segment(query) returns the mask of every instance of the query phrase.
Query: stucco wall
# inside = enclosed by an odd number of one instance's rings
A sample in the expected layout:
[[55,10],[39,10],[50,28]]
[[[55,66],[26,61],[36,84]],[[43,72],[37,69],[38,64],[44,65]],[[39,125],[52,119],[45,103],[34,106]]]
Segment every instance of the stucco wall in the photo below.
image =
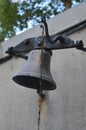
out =
[[[86,130],[86,53],[75,49],[69,49],[67,50],[59,50],[53,51],[53,54],[51,64],[51,71],[55,81],[57,85],[57,89],[53,91],[48,91],[44,94],[46,94],[46,100],[45,100],[42,108],[41,117],[41,121],[40,130],[57,130],[55,129],[62,130]],[[13,75],[17,72],[22,68],[26,61],[22,59],[18,58],[13,58],[13,59],[1,65],[0,66],[0,130],[29,130],[27,129],[33,130],[38,129],[38,100],[39,98],[36,92],[36,90],[31,89],[22,87],[13,82],[12,79]],[[28,37],[40,35],[41,30],[39,26],[27,31],[24,33],[13,38],[8,41],[3,43],[3,51],[5,51],[7,48],[13,45],[17,44],[23,40]],[[83,29],[78,31],[69,36],[74,40],[74,41],[82,39],[86,47],[86,28]],[[64,13],[59,16],[58,16],[53,19],[49,20],[49,26],[54,20],[54,25],[60,18],[64,16],[65,17],[70,18],[64,15],[70,14],[71,10],[68,10],[70,11]],[[83,7],[83,5],[86,6],[85,2],[82,6],[80,5],[73,9],[77,10],[74,12],[78,12],[79,8]],[[50,29],[52,34],[56,32],[56,27],[55,29],[52,25]],[[68,21],[64,23],[64,21],[61,21],[61,25],[68,23],[72,24],[71,23],[69,19],[69,23]],[[81,14],[79,18],[80,20],[81,18]],[[5,56],[4,52],[3,53],[3,56]],[[84,11],[81,12],[84,13]],[[14,44],[11,43],[16,43]]]

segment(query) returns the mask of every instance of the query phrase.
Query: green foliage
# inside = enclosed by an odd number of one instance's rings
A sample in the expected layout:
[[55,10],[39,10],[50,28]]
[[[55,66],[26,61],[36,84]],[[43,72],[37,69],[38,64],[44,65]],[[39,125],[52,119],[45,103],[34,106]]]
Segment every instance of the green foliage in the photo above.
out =
[[[41,22],[41,16],[46,16],[47,18],[47,19],[58,14],[60,12],[64,10],[66,6],[67,0],[66,1],[65,3],[65,0],[60,1],[62,0],[52,0],[49,2],[45,1],[41,0],[33,0],[33,3],[32,0],[23,0],[25,1],[18,3],[20,2],[12,2],[12,0],[0,0],[0,42],[4,41],[7,37],[7,39],[15,35],[16,35],[17,30],[23,30],[25,28],[29,28],[29,25],[28,24],[30,20],[33,20],[33,25]],[[75,1],[80,2],[80,0],[77,0]],[[71,2],[71,0],[68,1]],[[46,2],[46,4],[44,3]]]
[[8,0],[0,0],[0,41],[3,41],[5,37],[13,37],[11,36],[15,35],[14,25],[15,27],[16,25],[16,21],[18,17],[17,11],[18,13],[17,8],[17,3],[12,3]]

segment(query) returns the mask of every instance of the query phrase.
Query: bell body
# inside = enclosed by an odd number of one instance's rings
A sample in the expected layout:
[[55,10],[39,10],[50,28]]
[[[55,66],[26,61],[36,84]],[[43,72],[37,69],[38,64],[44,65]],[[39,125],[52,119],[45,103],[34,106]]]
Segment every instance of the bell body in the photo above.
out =
[[22,70],[17,74],[13,77],[13,80],[17,83],[25,87],[26,87],[34,89],[38,89],[40,86],[40,81],[42,81],[41,86],[43,91],[44,90],[52,90],[56,89],[56,85],[54,81],[50,72],[50,67],[51,53],[52,52],[43,50],[43,52],[40,50],[33,50],[29,53],[28,60],[27,59],[26,63]]

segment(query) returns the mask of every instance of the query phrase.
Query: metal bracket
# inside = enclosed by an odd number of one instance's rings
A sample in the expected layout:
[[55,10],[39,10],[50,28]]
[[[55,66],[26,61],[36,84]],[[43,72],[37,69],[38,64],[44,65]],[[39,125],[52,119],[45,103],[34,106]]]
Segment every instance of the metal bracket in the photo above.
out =
[[[12,56],[19,56],[23,58],[27,59],[27,57],[24,57],[24,53],[28,52],[34,49],[41,49],[41,48],[49,51],[50,50],[60,49],[75,48],[86,52],[86,48],[84,48],[84,45],[82,40],[78,41],[77,40],[75,44],[74,41],[66,36],[67,35],[56,35],[58,36],[54,35],[50,36],[49,34],[48,27],[45,17],[42,18],[42,23],[44,24],[45,30],[45,36],[41,37],[43,36],[41,36],[34,38],[30,38],[26,39],[17,45],[18,46],[7,48],[9,49],[5,52]],[[44,41],[44,46],[42,46],[43,44]]]

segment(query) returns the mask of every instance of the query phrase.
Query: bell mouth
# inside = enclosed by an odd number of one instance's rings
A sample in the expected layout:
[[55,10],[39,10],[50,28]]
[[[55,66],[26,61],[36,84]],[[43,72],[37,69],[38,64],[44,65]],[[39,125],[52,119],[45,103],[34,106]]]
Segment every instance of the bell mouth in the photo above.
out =
[[[28,76],[22,75],[20,76],[15,76],[14,75],[13,80],[20,85],[23,85],[21,86],[34,89],[38,89],[40,86],[40,78],[36,77]],[[51,80],[51,82],[47,80],[43,79],[42,80],[42,90],[52,90],[56,89],[56,85],[54,81],[52,82]]]

